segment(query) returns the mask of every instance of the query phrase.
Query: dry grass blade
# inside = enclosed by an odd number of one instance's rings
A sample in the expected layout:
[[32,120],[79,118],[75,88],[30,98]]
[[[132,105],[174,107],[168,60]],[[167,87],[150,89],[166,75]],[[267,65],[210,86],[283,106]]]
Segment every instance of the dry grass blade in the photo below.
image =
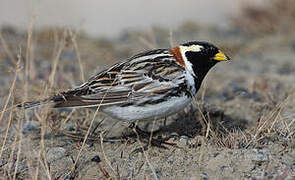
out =
[[206,135],[206,139],[209,135],[210,130],[211,132],[210,127],[207,126],[208,122],[208,121],[205,116],[201,109],[200,105],[197,101],[196,97],[194,96],[192,96],[193,98],[192,102],[195,108],[197,108],[200,114],[202,119],[200,121],[202,128],[202,134]]
[[18,142],[18,148],[16,160],[15,165],[16,163],[14,171],[13,180],[17,179],[16,178],[16,177],[18,170],[19,162],[21,157],[20,157],[22,149],[22,145],[23,135],[21,131],[20,131],[22,128],[22,120],[20,117],[18,120],[18,127],[19,131],[17,131],[17,135],[15,135],[19,137]]
[[21,56],[19,56],[19,61],[18,59],[17,65],[15,69],[15,73],[12,84],[11,84],[8,96],[6,101],[4,107],[0,116],[0,122],[1,122],[5,113],[7,109],[7,107],[9,103],[11,97],[14,90],[15,85],[19,71],[20,71],[20,67],[19,65],[21,60]]
[[[141,149],[146,161],[148,164],[148,165],[152,172],[155,179],[158,180],[158,177],[157,177],[155,169],[150,161],[148,157],[147,152],[145,149],[143,144],[140,139],[138,132],[134,129],[134,133],[135,131],[137,138],[138,143],[139,141],[140,147]],[[152,137],[152,133],[149,139],[149,144],[151,144]]]
[[54,80],[56,72],[57,67],[60,57],[61,54],[64,48],[66,43],[65,38],[66,40],[66,30],[64,30],[63,36],[61,41],[57,44],[59,44],[57,53],[53,61],[52,69],[51,73],[49,77],[49,82],[50,86],[49,86],[50,88],[53,87],[54,84]]
[[155,49],[157,47],[156,38],[154,32],[152,28],[150,28],[147,35],[149,36],[147,38],[142,36],[139,36],[138,38],[139,42],[146,46],[147,47],[151,49]]
[[29,75],[29,69],[30,63],[32,42],[33,28],[34,23],[35,19],[35,17],[33,17],[30,23],[27,33],[27,40],[25,56],[25,70],[24,87],[24,97],[23,101],[27,101],[28,93],[28,81],[30,76]]
[[113,167],[112,167],[110,162],[107,157],[104,150],[103,141],[103,132],[101,132],[100,135],[100,143],[103,155],[104,158],[106,163],[111,169],[113,173],[117,175]]
[[0,40],[3,47],[7,55],[12,62],[16,67],[17,63],[17,58],[16,60],[12,53],[8,47],[6,42],[4,38],[3,37],[1,30],[0,32]]
[[170,28],[169,33],[169,43],[171,48],[175,47],[175,45],[173,37],[173,32]]
[[11,110],[9,116],[9,118],[5,134],[1,149],[0,154],[0,159],[1,159],[5,146],[8,135],[8,134],[10,127],[12,119],[13,110]]
[[80,52],[78,46],[78,44],[76,40],[76,35],[74,34],[73,33],[70,29],[68,29],[70,37],[71,37],[71,40],[73,44],[77,57],[79,65],[80,71],[81,80],[84,82],[85,80],[84,73],[84,69],[82,64]]

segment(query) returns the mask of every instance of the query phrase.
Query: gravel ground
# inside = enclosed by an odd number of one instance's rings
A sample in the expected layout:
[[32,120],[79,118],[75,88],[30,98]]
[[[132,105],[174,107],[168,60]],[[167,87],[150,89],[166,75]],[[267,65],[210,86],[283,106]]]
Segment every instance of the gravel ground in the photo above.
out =
[[[171,40],[175,44],[189,40],[206,40],[218,45],[233,58],[231,62],[218,64],[207,76],[196,98],[195,102],[183,111],[165,119],[152,122],[139,122],[139,126],[146,130],[161,130],[154,134],[154,138],[166,138],[167,142],[162,148],[149,146],[149,141],[137,138],[123,123],[119,123],[100,113],[95,118],[88,140],[82,141],[95,114],[93,110],[77,109],[66,109],[50,110],[45,107],[25,112],[17,109],[4,113],[1,117],[0,134],[1,138],[0,173],[4,178],[29,179],[36,177],[42,179],[188,179],[295,179],[295,113],[294,91],[295,87],[295,38],[294,34],[286,34],[274,33],[263,36],[244,33],[235,28],[221,29],[211,26],[202,26],[194,24],[186,24],[173,32],[172,38],[165,28],[155,27],[146,32],[127,32],[114,39],[93,38],[79,31],[77,36],[71,36],[71,32],[55,28],[34,32],[28,44],[27,33],[10,27],[2,28],[0,49],[1,71],[0,107],[3,109],[9,96],[15,73],[18,73],[9,102],[8,107],[27,99],[35,99],[73,87],[97,72],[114,63],[142,50],[160,47],[169,47]],[[57,64],[54,83],[51,84],[50,76],[55,64]],[[16,62],[19,57],[21,69],[16,71]],[[82,65],[85,78],[81,76],[81,68],[79,64],[79,56]],[[105,142],[99,137],[104,137]]]

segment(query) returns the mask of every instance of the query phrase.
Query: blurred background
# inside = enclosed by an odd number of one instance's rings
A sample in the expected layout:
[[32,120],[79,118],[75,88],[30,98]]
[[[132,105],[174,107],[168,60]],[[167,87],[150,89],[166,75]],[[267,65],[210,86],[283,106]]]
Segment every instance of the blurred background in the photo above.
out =
[[[202,0],[187,0],[183,1],[169,0],[127,0],[123,1],[109,0],[57,0],[49,0],[45,1],[33,0],[26,0],[22,1],[16,0],[2,0],[0,8],[0,25],[10,25],[24,29],[28,27],[35,16],[34,27],[41,28],[52,26],[58,26],[62,27],[69,26],[75,29],[84,31],[95,36],[112,36],[117,35],[123,31],[130,29],[143,29],[151,27],[151,25],[159,25],[172,30],[185,21],[192,21],[207,24],[218,24],[225,27],[229,22],[229,17],[235,15],[241,9],[240,5],[241,1],[231,0],[208,1]],[[262,0],[255,1],[251,0],[256,3]]]

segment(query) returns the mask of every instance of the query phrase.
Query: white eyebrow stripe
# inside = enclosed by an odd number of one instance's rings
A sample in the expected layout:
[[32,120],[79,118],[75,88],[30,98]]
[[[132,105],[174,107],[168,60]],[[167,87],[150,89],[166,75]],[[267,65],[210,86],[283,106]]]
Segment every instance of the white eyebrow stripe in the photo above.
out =
[[179,46],[181,53],[183,53],[183,54],[187,52],[187,51],[200,52],[204,47],[200,45],[193,45],[189,46]]

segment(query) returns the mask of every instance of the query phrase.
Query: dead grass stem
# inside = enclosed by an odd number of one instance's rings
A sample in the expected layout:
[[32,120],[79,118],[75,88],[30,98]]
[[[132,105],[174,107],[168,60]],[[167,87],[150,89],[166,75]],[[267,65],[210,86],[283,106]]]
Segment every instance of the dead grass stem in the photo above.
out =
[[12,109],[10,112],[7,126],[4,138],[1,148],[0,155],[0,160],[1,158],[3,153],[6,143],[8,135],[9,130],[11,125],[12,119],[12,115],[14,112]]
[[30,23],[27,33],[27,40],[25,56],[25,70],[24,87],[24,92],[23,101],[27,101],[28,93],[28,81],[30,76],[29,75],[30,60],[31,56],[32,39],[33,31],[33,27],[35,19],[35,17],[33,16]]
[[72,34],[74,33],[69,29],[68,28],[69,34],[69,35],[71,38],[71,40],[73,44],[77,57],[77,58],[79,65],[80,70],[80,74],[82,82],[86,81],[85,80],[84,73],[84,69],[82,64],[81,57],[77,41],[76,40],[76,34]]
[[13,55],[6,42],[4,38],[3,37],[1,30],[0,33],[0,40],[4,50],[7,55],[11,61],[16,67],[17,64],[17,60]]
[[[138,133],[134,128],[133,130],[136,134],[138,143],[139,143],[141,150],[145,158],[145,160],[147,163],[152,172],[155,179],[158,180],[158,178],[156,174],[154,166],[153,166],[148,157],[148,150],[150,149],[149,147],[146,151],[143,144],[140,139],[140,137]],[[149,144],[148,146],[152,145],[151,144],[152,136],[152,133],[149,138]],[[154,127],[154,122],[156,121],[153,121],[153,126],[152,131]]]
[[49,87],[52,88],[54,84],[55,75],[56,73],[57,67],[60,57],[61,54],[65,46],[66,32],[66,30],[64,30],[62,39],[58,44],[58,48],[57,53],[53,61],[52,69],[51,73],[49,77]]
[[5,113],[7,109],[7,107],[12,96],[13,90],[14,92],[15,85],[17,78],[18,75],[20,70],[19,63],[20,65],[21,56],[19,56],[19,59],[15,68],[15,73],[12,83],[10,87],[9,93],[7,98],[3,109],[0,116],[0,122],[1,122]]

